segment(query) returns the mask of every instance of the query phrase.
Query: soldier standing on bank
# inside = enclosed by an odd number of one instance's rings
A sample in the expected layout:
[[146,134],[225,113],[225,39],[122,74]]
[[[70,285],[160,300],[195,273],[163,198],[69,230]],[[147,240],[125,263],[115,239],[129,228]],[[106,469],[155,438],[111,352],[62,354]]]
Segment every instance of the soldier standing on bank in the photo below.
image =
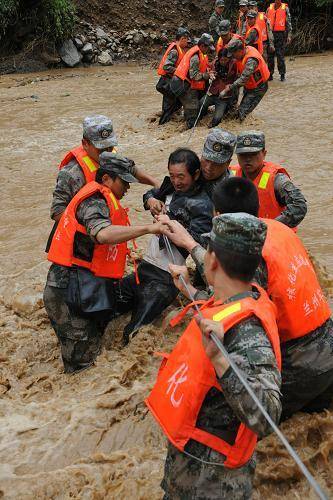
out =
[[246,14],[248,10],[248,0],[240,0],[239,3],[239,14],[237,22],[237,31],[236,29],[237,34],[242,35],[240,36],[245,36],[246,30]]
[[257,439],[271,433],[271,428],[231,368],[228,362],[210,339],[210,333],[214,332],[224,344],[229,355],[241,370],[253,390],[272,419],[278,424],[281,412],[280,391],[281,378],[280,373],[281,364],[279,340],[275,318],[275,309],[263,289],[252,286],[251,282],[261,257],[262,248],[266,237],[267,227],[261,220],[246,214],[227,214],[213,218],[213,228],[205,261],[205,275],[209,284],[214,287],[214,300],[206,302],[201,309],[204,319],[192,320],[172,352],[162,365],[155,385],[146,402],[169,440],[169,445],[162,485],[166,500],[181,498],[219,499],[223,498],[238,499],[250,498],[255,467],[254,451]]
[[218,27],[221,22],[223,19],[223,13],[225,8],[225,4],[224,0],[216,0],[215,4],[215,8],[209,20],[209,31],[213,38],[214,42],[215,43],[216,43],[219,37]]
[[274,39],[275,52],[270,52],[268,56],[268,64],[270,72],[270,80],[273,80],[275,65],[275,57],[276,55],[278,69],[281,81],[285,81],[286,68],[285,59],[285,52],[287,44],[291,43],[292,29],[292,25],[290,11],[288,5],[280,0],[275,0],[275,2],[270,5],[267,10],[267,17],[270,23]]

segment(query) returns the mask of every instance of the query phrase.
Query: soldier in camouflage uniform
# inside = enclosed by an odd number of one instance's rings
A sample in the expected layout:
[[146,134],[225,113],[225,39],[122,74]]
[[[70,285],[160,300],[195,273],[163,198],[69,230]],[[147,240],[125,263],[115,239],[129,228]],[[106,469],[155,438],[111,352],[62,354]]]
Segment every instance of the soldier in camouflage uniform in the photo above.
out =
[[[230,176],[229,166],[232,158],[236,143],[236,136],[228,131],[217,128],[210,131],[205,142],[201,158],[201,171],[203,188],[211,199],[215,185],[220,181]],[[151,211],[154,216],[158,215],[164,211],[164,196],[171,194],[175,189],[169,184],[168,186],[162,185],[160,189],[152,189],[145,193],[143,200],[145,209]],[[160,195],[157,197],[157,192]]]
[[[105,278],[96,277],[87,269],[77,266],[69,267],[53,263],[50,268],[44,292],[44,304],[50,320],[60,343],[65,373],[73,373],[91,366],[101,350],[101,340],[107,323],[112,317],[115,311],[115,302],[114,291],[116,280]],[[77,221],[87,230],[87,236],[77,233],[74,242],[73,255],[89,262],[94,254],[94,247],[100,243],[113,245],[114,241],[110,212],[106,201],[99,192],[87,198],[78,205],[76,213]],[[129,188],[129,183],[138,181],[132,174],[132,161],[114,154],[105,152],[100,155],[100,168],[96,175],[96,181],[110,188],[116,197],[120,200]],[[133,227],[117,226],[118,238],[120,237],[119,230],[123,231],[120,241],[127,241],[145,234],[156,234],[160,228],[159,224]],[[62,214],[65,218],[68,209]],[[89,296],[90,289],[95,291]],[[82,296],[89,295],[84,300]]]
[[[188,128],[192,128],[195,124],[199,111],[199,100],[205,93],[205,88],[207,88],[209,80],[213,76],[210,72],[209,64],[204,72],[200,69],[202,57],[208,58],[209,51],[214,52],[215,48],[212,37],[205,32],[200,38],[195,48],[199,49],[190,59],[187,75],[185,79],[179,78],[177,70],[171,81],[170,86],[173,93],[178,97],[184,108],[184,117]],[[189,82],[202,83],[203,90],[197,90],[196,88],[192,88],[192,84]],[[182,62],[184,64],[184,58]]]
[[[215,288],[215,298],[226,304],[248,297],[258,299],[260,294],[250,283],[252,273],[254,274],[266,236],[266,225],[257,219],[245,214],[229,214],[214,218],[210,247],[205,263],[206,280]],[[224,467],[225,456],[190,438],[183,454],[170,443],[165,466],[165,471],[162,486],[165,492],[164,500],[172,500],[199,499],[203,500],[222,499],[251,499],[252,485],[255,468],[255,459],[254,455],[244,466],[232,469]],[[280,392],[281,378],[271,344],[258,318],[251,316],[232,327],[223,338],[220,328],[221,324],[207,320],[201,320],[199,324],[204,336],[209,337],[209,332],[214,331],[223,342],[230,356],[239,367],[254,391],[273,420],[278,423],[281,413]],[[196,424],[198,428],[220,437],[232,445],[241,421],[261,438],[271,432],[269,425],[241,383],[220,352],[212,347],[212,341],[204,340],[207,354],[213,363],[222,392],[214,388],[209,391],[202,405]],[[238,271],[237,276],[230,277],[229,263],[225,261],[222,268],[220,258],[226,250],[232,254],[236,251],[237,259],[242,261],[242,271]],[[228,292],[224,288],[228,282]]]
[[[282,364],[282,419],[287,418],[298,411],[321,411],[325,408],[329,408],[333,398],[333,322],[331,318],[318,327],[304,336],[281,344]],[[248,180],[239,178],[231,178],[218,185],[213,197],[215,210],[218,213],[246,212],[254,216],[258,215],[259,203],[258,194],[253,184]],[[185,233],[184,229],[174,224],[173,233],[168,234],[169,238],[174,240],[176,244],[181,243],[190,252],[198,270],[204,276],[204,262],[206,250],[195,242]],[[214,293],[211,289],[198,291],[190,282],[186,268],[179,268],[173,267],[172,270],[177,287],[187,296],[187,292],[178,277],[180,273],[187,282],[192,296],[197,300],[206,300]],[[255,275],[254,280],[264,289],[268,290],[268,270],[266,261],[262,258]]]
[[214,40],[214,43],[216,43],[220,35],[219,34],[218,26],[224,18],[223,19],[223,14],[225,6],[225,4],[224,0],[216,0],[215,5],[215,9],[211,16],[209,20],[209,32],[212,36]]
[[240,0],[239,3],[239,17],[237,23],[237,28],[236,33],[242,36],[245,36],[246,32],[246,15],[248,8],[248,0]]
[[[89,157],[98,162],[100,154],[104,152],[112,152],[118,144],[118,142],[114,132],[112,120],[103,115],[87,116],[83,122],[83,134],[82,145]],[[62,214],[71,200],[75,195],[86,183],[85,177],[82,169],[76,159],[73,159],[59,171],[53,196],[51,208],[51,218],[56,221],[59,221]],[[132,175],[136,177],[139,182],[154,186],[158,185],[157,181],[132,162],[130,168]]]
[[[255,88],[251,89],[247,89],[246,86],[251,76],[256,74],[259,64],[259,60],[251,56],[247,61],[241,74],[234,83],[227,87],[220,95],[221,99],[230,91],[238,90],[243,86],[243,96],[238,109],[238,116],[240,121],[243,121],[247,115],[251,113],[258,105],[268,90],[268,86],[267,82],[262,82]],[[242,40],[237,39],[232,39],[227,46],[230,57],[234,57],[239,60],[242,60],[245,55],[245,51]],[[263,56],[258,55],[258,58]]]
[[[275,52],[270,52],[268,56],[268,65],[271,75],[269,80],[273,80],[273,78],[275,67],[275,58],[276,56],[278,69],[280,76],[280,80],[285,82],[286,67],[285,60],[285,56],[286,46],[291,42],[292,34],[292,24],[290,10],[287,4],[285,8],[286,12],[286,28],[284,31],[280,31],[274,30],[274,26],[275,25],[271,26],[274,40]],[[281,0],[276,0],[275,3],[276,8],[279,8],[281,5]],[[267,10],[267,16],[269,11]]]

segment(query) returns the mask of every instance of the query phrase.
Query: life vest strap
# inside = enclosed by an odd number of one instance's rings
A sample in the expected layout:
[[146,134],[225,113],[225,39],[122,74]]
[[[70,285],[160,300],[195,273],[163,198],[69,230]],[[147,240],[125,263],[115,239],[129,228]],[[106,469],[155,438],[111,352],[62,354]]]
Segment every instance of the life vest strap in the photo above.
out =
[[196,301],[192,302],[182,309],[182,311],[173,318],[170,320],[169,324],[172,328],[178,325],[184,318],[189,310],[197,305],[203,305],[207,303],[207,301],[201,300],[200,301]]

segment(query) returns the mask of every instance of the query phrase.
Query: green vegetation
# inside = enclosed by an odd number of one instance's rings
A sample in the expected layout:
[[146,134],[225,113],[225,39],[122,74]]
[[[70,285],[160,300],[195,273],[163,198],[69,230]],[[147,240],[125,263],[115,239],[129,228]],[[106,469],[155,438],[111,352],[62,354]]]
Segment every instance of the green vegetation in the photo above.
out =
[[37,38],[46,39],[56,42],[62,40],[71,35],[75,21],[75,7],[72,0],[0,0],[0,38],[14,37],[16,27],[29,26],[29,32]]

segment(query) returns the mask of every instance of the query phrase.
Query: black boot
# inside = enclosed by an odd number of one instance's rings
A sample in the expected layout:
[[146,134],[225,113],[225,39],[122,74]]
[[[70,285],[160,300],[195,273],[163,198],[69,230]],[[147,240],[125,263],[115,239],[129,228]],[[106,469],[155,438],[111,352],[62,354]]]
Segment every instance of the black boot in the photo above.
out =
[[280,78],[281,82],[284,82],[285,80],[285,74],[281,74]]
[[270,74],[269,79],[269,81],[273,81],[273,74]]

